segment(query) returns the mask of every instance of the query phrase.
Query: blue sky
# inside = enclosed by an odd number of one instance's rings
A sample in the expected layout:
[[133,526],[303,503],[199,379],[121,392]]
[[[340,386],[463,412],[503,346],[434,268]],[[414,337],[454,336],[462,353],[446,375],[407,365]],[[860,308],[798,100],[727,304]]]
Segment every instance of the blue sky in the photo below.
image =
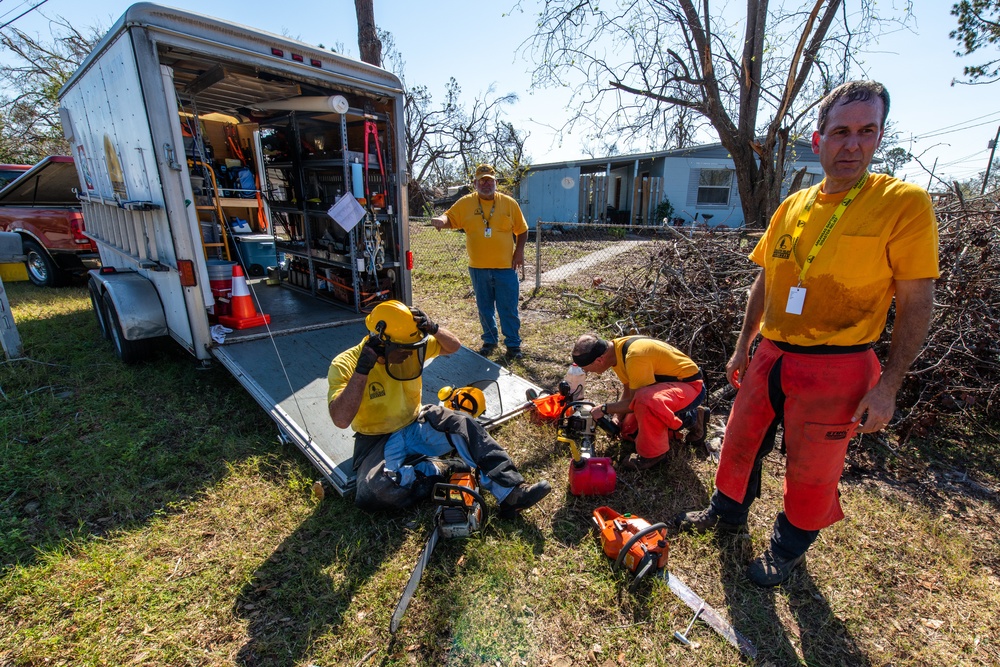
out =
[[[508,112],[518,126],[531,134],[526,148],[534,163],[581,158],[580,137],[556,137],[549,127],[562,125],[568,93],[559,90],[531,91],[529,70],[533,67],[516,49],[532,31],[534,0],[520,2],[526,12],[509,12],[514,0],[481,3],[467,0],[374,0],[376,23],[393,34],[398,48],[405,58],[407,81],[428,85],[439,99],[449,76],[457,79],[468,99],[494,85],[499,93],[514,92],[521,98]],[[875,52],[864,55],[869,76],[886,84],[892,96],[891,117],[906,147],[929,168],[937,161],[936,173],[948,180],[969,178],[986,168],[989,153],[987,145],[1000,127],[1000,83],[976,86],[950,85],[960,75],[964,60],[954,56],[956,43],[947,36],[956,24],[949,12],[953,0],[919,0],[911,31],[903,30],[882,37]],[[342,45],[348,55],[357,56],[354,0],[299,1],[295,3],[254,0],[166,0],[162,4],[185,8],[317,44]],[[40,14],[65,17],[78,26],[100,25],[108,29],[130,4],[127,0],[47,0],[39,9],[17,20],[15,26],[48,37],[48,23]],[[7,22],[40,0],[0,0],[0,24]],[[930,176],[914,162],[899,174],[926,187]],[[903,0],[886,0],[882,6],[900,4]]]

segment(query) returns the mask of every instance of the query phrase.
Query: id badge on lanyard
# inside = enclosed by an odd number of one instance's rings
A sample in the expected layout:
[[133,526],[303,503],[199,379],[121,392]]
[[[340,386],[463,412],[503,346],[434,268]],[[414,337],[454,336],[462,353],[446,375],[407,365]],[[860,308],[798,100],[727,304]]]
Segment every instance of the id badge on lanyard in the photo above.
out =
[[[847,208],[854,200],[867,182],[869,175],[867,170],[858,181],[850,190],[837,207],[830,219],[824,227],[806,258],[800,272],[798,285],[790,288],[785,311],[790,314],[801,315],[803,311],[807,288],[802,287],[806,275],[813,262]],[[819,193],[819,185],[815,192],[810,196],[799,219],[793,234],[793,250],[811,214],[811,210]]]

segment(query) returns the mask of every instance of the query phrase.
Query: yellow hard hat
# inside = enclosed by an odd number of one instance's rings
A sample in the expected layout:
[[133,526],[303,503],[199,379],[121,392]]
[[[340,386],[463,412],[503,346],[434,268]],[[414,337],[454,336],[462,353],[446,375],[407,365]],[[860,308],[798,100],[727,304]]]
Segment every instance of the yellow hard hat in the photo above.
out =
[[392,342],[397,344],[408,345],[420,343],[426,337],[418,330],[410,309],[404,304],[395,300],[389,300],[378,304],[366,318],[366,326],[371,333],[376,334],[385,342]]
[[453,410],[468,413],[476,419],[486,411],[486,399],[483,391],[476,387],[467,386],[454,390],[450,387],[443,387],[438,393],[438,397],[444,402],[445,406]]

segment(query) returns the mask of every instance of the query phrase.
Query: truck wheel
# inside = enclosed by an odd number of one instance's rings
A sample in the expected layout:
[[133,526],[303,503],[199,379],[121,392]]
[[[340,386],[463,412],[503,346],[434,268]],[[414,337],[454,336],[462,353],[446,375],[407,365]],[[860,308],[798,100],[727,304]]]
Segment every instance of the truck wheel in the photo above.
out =
[[54,287],[59,285],[61,281],[61,272],[44,248],[32,239],[24,239],[22,243],[24,253],[26,257],[26,267],[29,279],[34,285],[42,287]]
[[109,336],[114,347],[116,355],[124,364],[135,364],[145,360],[149,356],[150,348],[150,341],[146,339],[132,341],[125,338],[115,306],[109,294],[105,293],[101,299],[103,310],[103,316],[108,328]]
[[97,282],[92,277],[88,281],[88,290],[99,328],[102,338],[106,340],[110,338],[110,333],[109,328],[102,305],[102,301],[100,288]]

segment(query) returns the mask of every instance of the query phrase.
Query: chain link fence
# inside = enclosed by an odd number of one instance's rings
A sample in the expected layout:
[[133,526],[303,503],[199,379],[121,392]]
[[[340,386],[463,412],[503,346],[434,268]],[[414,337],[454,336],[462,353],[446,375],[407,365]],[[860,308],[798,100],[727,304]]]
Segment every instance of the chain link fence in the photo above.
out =
[[[564,286],[587,287],[600,282],[608,275],[620,275],[633,267],[645,266],[652,257],[663,256],[678,238],[688,240],[705,231],[693,227],[649,226],[538,221],[529,233],[525,249],[525,266],[521,273],[522,287]],[[414,255],[414,280],[424,274],[468,279],[468,260],[463,232],[453,230],[437,231],[426,217],[410,217],[410,245]],[[712,234],[736,234],[740,231],[716,231]]]

